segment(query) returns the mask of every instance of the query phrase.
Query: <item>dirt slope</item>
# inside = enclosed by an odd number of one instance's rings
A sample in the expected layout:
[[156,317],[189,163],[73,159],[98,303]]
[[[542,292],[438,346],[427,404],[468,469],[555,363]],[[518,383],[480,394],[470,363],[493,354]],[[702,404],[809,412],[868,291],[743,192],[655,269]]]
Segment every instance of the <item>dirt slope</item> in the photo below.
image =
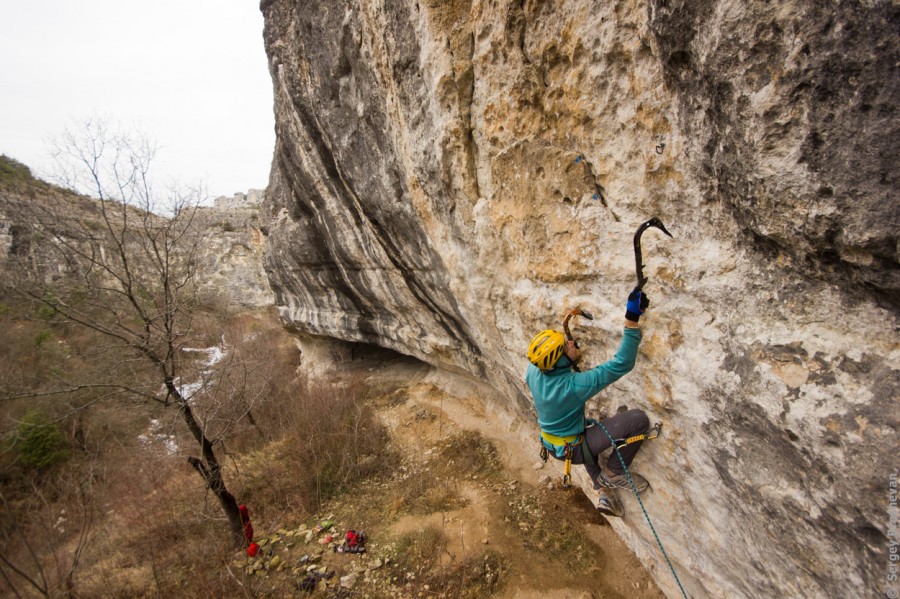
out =
[[[410,597],[493,597],[504,598],[553,597],[582,598],[663,597],[651,578],[581,492],[560,489],[561,465],[553,462],[538,470],[537,447],[518,447],[501,439],[502,424],[482,409],[470,391],[421,364],[397,363],[389,367],[359,364],[372,388],[371,403],[391,433],[383,458],[396,465],[381,479],[364,482],[352,493],[330,502],[319,518],[261,537],[262,552],[255,559],[239,559],[236,565],[267,578],[270,585],[302,594],[303,579],[311,586],[316,573],[335,574],[315,584],[315,596]],[[348,529],[364,530],[369,538],[365,555],[335,553],[333,549]],[[318,532],[312,530],[322,519],[334,523],[331,529]]]

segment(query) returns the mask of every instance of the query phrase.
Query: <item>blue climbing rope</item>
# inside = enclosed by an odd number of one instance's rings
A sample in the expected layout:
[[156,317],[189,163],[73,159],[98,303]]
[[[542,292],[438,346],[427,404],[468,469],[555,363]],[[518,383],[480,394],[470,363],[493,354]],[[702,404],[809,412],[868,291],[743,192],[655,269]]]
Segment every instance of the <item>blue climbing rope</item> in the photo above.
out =
[[650,528],[663,555],[684,598],[687,599],[687,595],[664,548],[647,512],[641,499],[630,473],[615,441],[613,437],[602,423],[598,422],[597,423],[610,439],[613,448],[621,463],[623,469],[631,486]]

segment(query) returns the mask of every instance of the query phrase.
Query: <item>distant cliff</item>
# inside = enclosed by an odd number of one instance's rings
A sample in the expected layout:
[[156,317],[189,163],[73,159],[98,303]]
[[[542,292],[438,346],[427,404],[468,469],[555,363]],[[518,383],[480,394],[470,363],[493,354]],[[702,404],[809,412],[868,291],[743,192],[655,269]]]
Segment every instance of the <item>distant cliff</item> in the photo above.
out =
[[[220,198],[215,207],[199,207],[194,217],[194,234],[203,238],[196,257],[198,268],[196,278],[200,291],[210,300],[214,299],[224,308],[232,310],[272,307],[273,298],[262,263],[265,228],[262,222],[259,203],[263,192],[252,190],[247,194],[239,194],[233,198]],[[4,156],[0,160],[0,274],[5,274],[6,268],[17,268],[17,260],[27,260],[40,264],[48,281],[65,275],[68,269],[58,254],[32,242],[36,228],[43,228],[53,221],[49,215],[60,210],[77,221],[94,222],[94,228],[101,227],[97,201],[34,178],[26,166]],[[65,231],[65,224],[55,223],[57,234],[74,238],[84,232],[77,230]]]
[[201,289],[217,295],[233,310],[270,307],[275,302],[262,263],[263,248],[267,229],[261,206],[263,191],[250,189],[247,194],[239,193],[232,197],[222,197],[215,199],[213,208],[199,208],[197,219],[206,236],[200,260],[201,274],[199,278]]
[[[283,321],[306,335],[377,344],[486,382],[510,399],[503,407],[518,415],[507,434],[523,439],[523,457],[535,451],[533,416],[523,378],[527,342],[540,328],[559,327],[564,311],[580,305],[598,318],[578,325],[592,365],[612,356],[619,340],[625,297],[635,281],[632,236],[640,221],[661,216],[675,239],[650,231],[643,238],[651,304],[636,370],[588,405],[593,415],[627,403],[666,423],[665,432],[635,462],[655,487],[646,504],[691,597],[857,597],[883,593],[888,559],[887,484],[896,464],[900,387],[897,308],[900,303],[897,100],[900,96],[900,6],[883,0],[865,3],[800,1],[750,4],[731,0],[651,1],[644,3],[402,0],[388,3],[263,0],[266,44],[275,93],[277,144],[266,198],[272,221],[264,260]],[[680,595],[635,502],[626,499],[627,519],[613,523],[671,597]]]
[[230,197],[228,196],[220,196],[214,199],[213,206],[218,210],[243,209],[249,208],[252,209],[257,209],[263,201],[264,197],[264,190],[250,189],[247,193],[239,192]]

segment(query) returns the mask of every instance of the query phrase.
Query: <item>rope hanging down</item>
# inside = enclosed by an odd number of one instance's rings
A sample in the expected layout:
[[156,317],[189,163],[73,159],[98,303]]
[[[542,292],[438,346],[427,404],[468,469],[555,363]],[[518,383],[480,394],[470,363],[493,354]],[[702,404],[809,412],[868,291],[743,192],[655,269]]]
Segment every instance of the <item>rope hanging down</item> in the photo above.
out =
[[609,438],[613,448],[621,463],[623,469],[642,510],[644,515],[660,549],[676,581],[684,599],[687,599],[687,595],[664,548],[647,512],[641,499],[634,482],[617,445],[616,441],[602,423],[598,422],[597,423]]

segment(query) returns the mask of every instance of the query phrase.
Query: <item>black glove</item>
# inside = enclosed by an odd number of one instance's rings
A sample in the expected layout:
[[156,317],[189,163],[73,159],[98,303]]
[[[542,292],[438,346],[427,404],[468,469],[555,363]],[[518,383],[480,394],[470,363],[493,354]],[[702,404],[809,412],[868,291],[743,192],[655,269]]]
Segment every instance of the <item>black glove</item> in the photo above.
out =
[[634,322],[638,322],[640,317],[648,307],[650,302],[646,294],[636,288],[629,294],[626,309],[626,319]]

